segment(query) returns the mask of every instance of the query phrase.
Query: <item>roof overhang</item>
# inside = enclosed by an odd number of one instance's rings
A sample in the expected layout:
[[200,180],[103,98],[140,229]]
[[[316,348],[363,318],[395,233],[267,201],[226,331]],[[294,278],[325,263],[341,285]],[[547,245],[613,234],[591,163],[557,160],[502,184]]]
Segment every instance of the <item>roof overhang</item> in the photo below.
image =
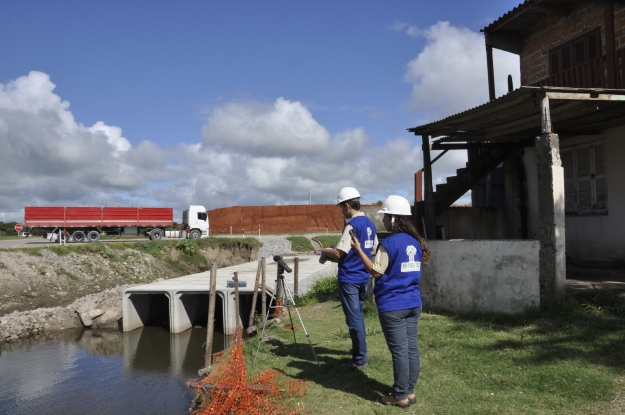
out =
[[522,32],[529,27],[544,17],[552,15],[565,16],[569,14],[569,6],[576,2],[573,0],[527,0],[481,30],[485,33],[486,43],[492,47],[513,53],[520,54],[522,50]]
[[417,135],[427,135],[433,138],[441,137],[434,143],[486,143],[502,146],[527,143],[532,143],[536,137],[541,135],[541,99],[545,96],[549,98],[550,114],[553,130],[562,137],[600,134],[603,130],[625,124],[625,90],[589,89],[550,87],[530,87],[524,86],[490,102],[438,121],[407,129]]

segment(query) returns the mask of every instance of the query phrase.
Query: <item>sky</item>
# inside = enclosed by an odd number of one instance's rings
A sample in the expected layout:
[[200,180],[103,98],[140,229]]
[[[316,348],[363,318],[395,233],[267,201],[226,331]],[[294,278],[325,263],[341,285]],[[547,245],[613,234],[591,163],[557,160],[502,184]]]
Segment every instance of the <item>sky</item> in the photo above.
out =
[[[341,186],[357,187],[364,203],[372,203],[397,193],[414,202],[414,173],[422,167],[421,139],[406,130],[487,103],[488,93],[484,38],[480,30],[519,4],[520,0],[457,1],[263,1],[108,1],[104,2],[0,0],[0,221],[23,221],[23,206],[173,206],[177,218],[185,205],[198,204],[210,209],[234,206],[334,203]],[[495,50],[494,59],[497,96],[506,93],[508,73],[519,87],[519,56]],[[450,151],[433,165],[434,183],[442,183],[467,161],[465,151]]]

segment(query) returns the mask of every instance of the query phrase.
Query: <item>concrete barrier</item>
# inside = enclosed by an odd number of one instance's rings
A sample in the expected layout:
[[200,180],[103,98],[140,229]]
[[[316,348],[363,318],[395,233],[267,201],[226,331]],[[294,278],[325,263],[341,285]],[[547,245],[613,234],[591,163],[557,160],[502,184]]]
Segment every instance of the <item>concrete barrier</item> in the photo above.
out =
[[512,314],[522,312],[527,308],[538,307],[540,303],[539,268],[539,240],[445,240],[445,241],[428,241],[433,257],[429,264],[424,266],[421,284],[422,297],[425,309],[439,310],[456,313],[479,312],[477,313],[491,312]]

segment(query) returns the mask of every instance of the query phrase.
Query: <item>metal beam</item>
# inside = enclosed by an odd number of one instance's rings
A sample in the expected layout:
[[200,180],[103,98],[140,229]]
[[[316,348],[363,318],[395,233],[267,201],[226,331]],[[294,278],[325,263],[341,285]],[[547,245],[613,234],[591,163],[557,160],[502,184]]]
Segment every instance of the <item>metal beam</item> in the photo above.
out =
[[452,150],[475,149],[493,149],[516,148],[522,148],[531,147],[534,145],[533,141],[527,140],[516,142],[502,142],[476,143],[446,144],[442,143],[436,144],[432,144],[432,150]]
[[597,101],[625,101],[625,94],[617,94],[603,93],[598,91],[596,92],[576,93],[568,92],[546,92],[547,97],[551,100],[574,100]]

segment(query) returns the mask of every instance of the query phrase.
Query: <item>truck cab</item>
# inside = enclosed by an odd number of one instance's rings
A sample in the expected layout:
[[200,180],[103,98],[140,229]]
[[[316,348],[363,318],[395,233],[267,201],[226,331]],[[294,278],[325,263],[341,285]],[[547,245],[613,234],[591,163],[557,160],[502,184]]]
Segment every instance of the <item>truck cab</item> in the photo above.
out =
[[182,223],[186,224],[189,234],[189,239],[196,239],[209,236],[209,222],[207,212],[204,206],[194,205],[186,206],[183,212]]

